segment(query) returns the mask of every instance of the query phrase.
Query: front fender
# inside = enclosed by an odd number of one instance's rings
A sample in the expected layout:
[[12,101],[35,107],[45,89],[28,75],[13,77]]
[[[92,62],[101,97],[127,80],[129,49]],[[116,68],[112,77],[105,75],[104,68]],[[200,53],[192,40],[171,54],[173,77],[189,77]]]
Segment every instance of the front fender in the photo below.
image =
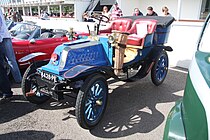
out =
[[17,61],[20,63],[25,62],[39,56],[46,55],[46,53],[40,52],[35,52],[37,53],[32,53],[23,57]]
[[104,75],[106,76],[104,77],[112,77],[118,79],[114,74],[111,68],[112,67],[106,66],[98,66],[82,65],[78,65],[70,69],[64,73],[63,77],[67,79],[81,79],[95,73],[100,73]]
[[182,111],[181,107],[182,105],[182,101],[180,100],[181,101],[177,101],[176,104],[171,110],[168,116],[166,123],[164,132],[164,136],[163,140],[175,140],[177,139],[182,140],[186,140],[187,138],[185,134],[185,129],[183,121]]

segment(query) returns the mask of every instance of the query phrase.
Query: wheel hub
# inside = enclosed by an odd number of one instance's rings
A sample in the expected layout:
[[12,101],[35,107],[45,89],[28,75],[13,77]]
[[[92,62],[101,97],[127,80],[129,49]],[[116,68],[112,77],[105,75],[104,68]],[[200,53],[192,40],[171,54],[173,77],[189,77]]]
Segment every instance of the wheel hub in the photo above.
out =
[[97,100],[96,103],[96,105],[101,106],[102,106],[103,102],[101,100]]
[[159,61],[158,64],[159,62],[157,69],[157,76],[159,80],[162,80],[165,75],[166,69],[167,71],[166,59],[164,57],[160,57]]

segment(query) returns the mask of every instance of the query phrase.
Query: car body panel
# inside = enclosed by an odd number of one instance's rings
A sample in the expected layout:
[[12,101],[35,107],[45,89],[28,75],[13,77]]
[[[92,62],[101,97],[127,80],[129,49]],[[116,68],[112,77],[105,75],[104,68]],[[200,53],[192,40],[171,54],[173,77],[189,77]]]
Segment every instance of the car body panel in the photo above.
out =
[[197,51],[195,55],[196,55],[196,60],[200,70],[203,76],[206,81],[206,82],[210,88],[210,53],[203,52],[199,51]]
[[[206,140],[210,139],[209,137],[210,133],[210,101],[209,103],[210,95],[210,48],[209,44],[210,26],[210,14],[207,18],[201,33],[198,43],[198,47],[194,55],[189,68],[189,72],[188,74],[183,98],[181,102],[182,105],[180,111],[179,109],[180,116],[183,121],[184,128],[185,134],[185,139],[196,140]],[[165,129],[165,133],[164,138],[165,140],[170,139],[167,134],[168,134],[175,128],[170,127],[170,123],[174,123],[174,120],[170,119],[176,116],[169,114],[167,123]]]
[[164,140],[173,139],[171,140],[175,139],[184,140],[186,139],[185,135],[185,131],[182,118],[182,113],[181,109],[182,103],[181,101],[178,101],[174,107],[172,109],[169,114],[168,119],[167,117],[166,128],[164,134]]
[[[180,114],[180,118],[183,122],[184,129],[185,135],[186,135],[184,139],[201,140],[207,140],[209,132],[208,131],[208,127],[207,123],[209,119],[208,110],[205,110],[209,107],[206,108],[207,104],[208,104],[206,100],[208,100],[209,92],[205,92],[206,87],[209,91],[209,88],[204,79],[202,75],[198,66],[199,65],[203,63],[198,64],[201,60],[199,60],[201,56],[200,55],[198,60],[196,56],[196,54],[194,58],[192,61],[187,78],[184,94],[183,99],[179,102],[180,106],[176,105],[170,112],[174,112],[175,107],[177,109],[176,113],[170,113],[169,114],[167,122],[165,127],[164,140],[172,139],[176,139],[178,136],[183,137],[182,133],[175,137],[171,137],[169,133],[180,133],[178,132],[182,130],[175,131],[176,127],[176,125],[170,125],[176,123],[178,124],[176,120],[170,118],[176,118],[176,114]],[[205,60],[205,56],[203,57],[204,59],[203,60]],[[178,110],[177,107],[179,108]],[[181,126],[180,129],[182,128]]]
[[43,39],[39,39],[35,40],[35,43],[29,43],[29,47],[30,53],[40,52],[45,53],[46,53],[46,55],[42,55],[42,56],[36,58],[35,61],[42,60],[49,60],[51,56],[51,55],[56,47],[59,45],[68,41],[68,38],[67,37],[64,37],[60,38],[53,38]]
[[[98,41],[91,41],[86,39],[82,39],[80,40],[75,42],[65,43],[61,45],[55,49],[54,53],[58,55],[58,60],[54,61],[51,59],[49,63],[41,68],[45,71],[48,71],[55,74],[60,75],[64,74],[64,72],[65,72],[77,65],[97,66],[111,66],[111,64],[108,57],[107,58],[107,54],[104,52],[109,52],[109,47],[107,47],[106,51],[104,51],[104,46]],[[106,43],[108,40],[107,38]]]
[[[27,68],[33,61],[47,60],[48,62],[50,59],[51,55],[56,47],[61,44],[65,42],[69,42],[68,37],[63,36],[65,37],[47,38],[40,38],[41,34],[41,27],[33,24],[27,23],[19,23],[11,29],[11,33],[14,34],[15,32],[16,36],[12,37],[12,41],[13,47],[16,57],[16,59],[21,69],[23,68]],[[41,53],[45,53],[47,55],[36,56],[38,57],[33,58],[33,60],[29,60],[25,62],[20,62],[19,60],[28,55],[31,53],[37,53],[37,52]],[[24,29],[24,25],[26,29],[27,27],[32,30],[29,30],[28,32],[30,31],[30,36],[26,37],[24,36],[26,31]],[[19,33],[23,33],[23,36],[18,36]],[[30,40],[34,40],[33,42]]]
[[96,66],[81,65],[76,65],[78,66],[73,67],[66,72],[64,74],[64,78],[69,78],[67,79],[71,78],[70,79],[74,78],[84,72],[88,72],[87,71],[92,69]]
[[[199,91],[195,91],[197,90],[195,89],[191,78],[191,74],[189,74],[187,78],[187,81],[183,99],[183,104],[182,108],[183,112],[183,120],[185,125],[186,137],[188,139],[201,139],[203,140],[208,139],[208,130],[206,117],[206,113],[203,105],[198,94]],[[202,88],[201,86],[200,88]]]
[[[29,45],[29,41],[27,40],[21,40],[21,41],[16,39],[12,39],[12,43],[13,47],[17,62],[23,57],[29,54],[30,54]],[[29,62],[22,62],[18,63],[20,67],[21,68],[29,64]]]

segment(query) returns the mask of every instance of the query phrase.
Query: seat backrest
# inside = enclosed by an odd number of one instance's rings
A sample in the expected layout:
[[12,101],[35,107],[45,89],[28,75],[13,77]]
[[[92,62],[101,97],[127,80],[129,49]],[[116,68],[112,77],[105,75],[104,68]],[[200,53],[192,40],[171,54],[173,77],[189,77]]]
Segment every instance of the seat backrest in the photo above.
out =
[[136,33],[139,37],[144,38],[148,33],[148,27],[147,23],[139,23],[141,24],[136,24],[136,28],[137,32]]
[[41,34],[39,39],[45,39],[50,38],[50,34],[52,33],[49,32],[45,32]]
[[114,20],[111,24],[111,30],[115,30],[123,32],[127,32],[131,27],[132,21],[131,19],[122,18]]
[[133,22],[135,23],[133,23],[131,28],[128,32],[131,34],[136,34],[140,32],[141,31],[137,31],[137,30],[140,24],[141,25],[142,24],[141,28],[142,27],[146,25],[147,25],[147,33],[150,34],[154,33],[155,30],[157,25],[157,21],[156,20],[148,19],[138,19]]
[[61,32],[55,32],[52,38],[59,38],[67,36],[64,34],[66,33]]

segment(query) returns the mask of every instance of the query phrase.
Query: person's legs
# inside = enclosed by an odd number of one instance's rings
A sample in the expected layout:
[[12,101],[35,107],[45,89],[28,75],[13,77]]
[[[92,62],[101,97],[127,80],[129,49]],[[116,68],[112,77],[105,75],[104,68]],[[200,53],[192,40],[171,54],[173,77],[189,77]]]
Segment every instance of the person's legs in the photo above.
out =
[[15,81],[15,82],[20,83],[22,81],[22,77],[17,63],[16,60],[16,59],[12,45],[12,42],[10,38],[4,38],[2,44],[3,42],[2,46],[3,46],[5,50],[5,54],[8,60],[8,62],[11,68],[11,72]]
[[3,97],[10,97],[14,94],[13,93],[11,90],[10,82],[6,72],[6,69],[4,67],[4,60],[5,62],[4,57],[4,53],[2,47],[2,43],[0,43],[0,90]]

